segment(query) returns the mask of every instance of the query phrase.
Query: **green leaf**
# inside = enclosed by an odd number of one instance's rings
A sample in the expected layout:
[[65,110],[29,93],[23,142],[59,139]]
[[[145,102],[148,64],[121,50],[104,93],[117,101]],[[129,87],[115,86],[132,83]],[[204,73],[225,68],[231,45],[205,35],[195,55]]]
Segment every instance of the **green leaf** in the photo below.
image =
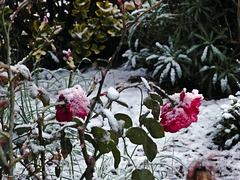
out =
[[70,141],[70,139],[63,137],[60,142],[61,146],[62,152],[63,157],[66,158],[68,154],[70,154],[72,151],[72,145]]
[[129,129],[128,130],[126,133],[126,137],[128,137],[130,141],[134,144],[140,145],[144,143],[147,140],[148,136],[146,132],[141,128],[137,127],[133,127]]
[[225,57],[225,55],[216,47],[212,45],[211,46],[211,47],[213,51],[213,53],[217,55],[220,59],[221,60],[223,61]]
[[191,53],[201,46],[202,45],[194,45],[188,50],[187,51],[186,53],[188,54]]
[[130,117],[126,114],[120,113],[115,114],[114,116],[117,120],[121,120],[125,121],[124,128],[127,128],[125,129],[132,127],[132,121],[131,117]]
[[119,140],[118,138],[119,138],[118,134],[117,134],[112,130],[107,131],[110,133],[111,140],[112,140],[116,143],[114,144],[118,144]]
[[143,169],[139,170],[141,169],[137,169],[133,171],[131,179],[134,180],[153,180],[155,179],[151,172],[150,171],[146,169]]
[[142,125],[142,122],[141,124],[142,120],[146,119],[150,112],[148,110],[147,112],[141,115],[139,119],[140,125]]
[[153,160],[156,156],[157,152],[158,152],[156,143],[154,143],[152,139],[149,137],[144,141],[143,145],[143,149],[149,161],[152,162]]
[[91,143],[96,150],[97,148],[98,147],[96,141],[92,138],[93,137],[88,134],[84,134],[85,140]]
[[36,31],[38,31],[38,29],[40,25],[39,21],[38,20],[34,20],[33,23],[33,29]]
[[147,129],[153,138],[161,138],[165,136],[163,128],[160,124],[159,122],[152,118],[144,118],[146,119],[142,119],[140,123],[144,125]]
[[23,125],[17,125],[14,130],[17,132],[17,135],[21,135],[21,134],[29,132],[32,128],[34,126],[30,125],[26,125],[22,126]]
[[0,146],[0,166],[5,167],[3,166],[7,166],[8,162],[7,164],[7,159],[4,152],[2,148],[2,146]]
[[111,151],[110,147],[108,145],[111,140],[111,136],[109,132],[99,127],[93,127],[91,132],[92,132],[93,135],[96,142],[97,142],[98,148],[101,154],[103,154],[107,153]]
[[72,120],[74,123],[75,121],[78,126],[82,126],[83,124],[82,120],[81,122],[82,119],[77,117],[78,116],[74,116],[73,120]]
[[109,144],[111,148],[112,153],[114,158],[114,167],[117,168],[118,168],[118,166],[121,160],[121,156],[120,152],[117,148],[115,143],[114,143],[112,140]]
[[204,62],[205,61],[207,57],[208,49],[210,47],[206,46],[203,52],[201,57],[201,61]]
[[153,100],[152,103],[152,113],[155,119],[159,119],[160,113],[160,107],[159,103]]
[[198,34],[194,34],[194,36],[204,41],[205,43],[206,40],[202,35]]
[[146,97],[143,101],[143,105],[145,105],[148,109],[152,109],[152,104],[153,106],[152,101],[153,101],[151,97]]
[[158,101],[160,104],[161,105],[163,105],[163,101],[161,96],[155,92],[151,92],[149,93],[151,98],[154,100]]

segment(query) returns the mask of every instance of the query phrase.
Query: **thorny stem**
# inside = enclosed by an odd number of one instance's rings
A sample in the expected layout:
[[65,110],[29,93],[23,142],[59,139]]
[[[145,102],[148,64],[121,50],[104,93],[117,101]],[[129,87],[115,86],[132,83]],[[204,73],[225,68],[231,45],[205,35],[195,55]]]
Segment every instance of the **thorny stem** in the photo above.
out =
[[86,145],[85,140],[84,133],[87,126],[90,121],[90,117],[91,118],[95,107],[100,98],[100,94],[101,94],[104,82],[107,74],[111,67],[112,63],[115,59],[123,44],[124,38],[127,30],[125,29],[124,28],[123,34],[118,46],[110,59],[108,65],[104,71],[101,71],[102,77],[98,90],[97,94],[91,106],[87,117],[84,124],[81,127],[80,126],[78,131],[81,145],[82,147],[82,151],[87,167],[82,177],[83,179],[84,177],[88,180],[91,180],[93,176],[94,169],[96,160],[97,160],[97,157],[92,157],[88,154]]
[[[42,133],[43,129],[42,130],[43,124],[43,120],[40,116],[40,119],[39,117],[37,121],[38,125],[39,137],[39,142],[41,146],[44,146],[44,142]],[[42,179],[45,180],[46,178],[45,163],[45,152],[43,151],[41,151],[41,161],[42,175]]]
[[2,15],[2,22],[5,35],[6,47],[7,59],[7,63],[8,69],[7,67],[8,79],[9,90],[10,108],[9,127],[9,151],[8,149],[9,157],[9,176],[13,176],[13,168],[14,164],[13,153],[13,146],[12,142],[14,123],[14,116],[15,112],[14,108],[15,104],[15,99],[14,82],[11,80],[13,79],[13,75],[11,69],[11,53],[10,40],[9,33],[10,35],[11,24],[7,27],[4,17],[4,13],[2,11],[1,17]]

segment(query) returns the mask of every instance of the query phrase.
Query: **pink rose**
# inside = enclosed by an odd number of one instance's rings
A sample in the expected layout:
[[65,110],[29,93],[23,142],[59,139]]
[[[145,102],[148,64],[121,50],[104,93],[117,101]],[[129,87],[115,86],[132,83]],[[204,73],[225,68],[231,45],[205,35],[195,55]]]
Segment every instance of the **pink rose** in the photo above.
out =
[[60,122],[67,122],[72,121],[74,115],[75,116],[76,116],[83,119],[87,116],[88,112],[88,108],[89,102],[85,94],[85,93],[79,85],[75,85],[74,87],[66,89],[62,91],[60,91],[60,95],[57,101],[57,102],[61,102],[63,101],[67,104],[63,105],[58,105],[55,107],[57,111],[56,112],[56,120]]
[[160,118],[161,118],[160,124],[164,127],[164,131],[173,133],[178,131],[183,128],[186,128],[191,125],[192,122],[196,122],[197,120],[197,116],[199,113],[199,107],[201,104],[202,99],[203,101],[203,96],[200,94],[198,94],[198,90],[193,90],[192,93],[186,93],[186,89],[185,89],[181,92],[179,100],[179,103],[175,106],[173,107],[171,102],[168,102],[162,106],[161,114]]

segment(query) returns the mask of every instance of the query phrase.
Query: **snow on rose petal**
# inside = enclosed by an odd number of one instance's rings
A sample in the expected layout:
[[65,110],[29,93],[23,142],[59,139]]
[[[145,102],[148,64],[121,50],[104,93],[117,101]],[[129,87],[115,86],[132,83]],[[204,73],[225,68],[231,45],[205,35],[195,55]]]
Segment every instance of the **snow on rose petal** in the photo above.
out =
[[73,117],[76,116],[83,119],[87,116],[88,112],[88,108],[89,102],[83,90],[79,85],[75,85],[74,87],[65,89],[61,91],[58,99],[57,102],[64,102],[67,104],[63,105],[58,105],[55,107],[57,111],[56,112],[56,120],[60,122],[67,122],[72,121]]
[[173,107],[172,103],[168,102],[167,103],[163,105],[161,112],[160,118],[161,118],[160,124],[164,127],[164,131],[174,133],[178,131],[183,128],[186,128],[192,124],[190,123],[196,122],[198,118],[197,116],[199,113],[199,107],[201,104],[202,99],[203,101],[203,96],[200,94],[198,94],[198,90],[193,90],[192,93],[186,93],[186,89],[184,89],[181,93],[179,97],[179,101],[178,104]]

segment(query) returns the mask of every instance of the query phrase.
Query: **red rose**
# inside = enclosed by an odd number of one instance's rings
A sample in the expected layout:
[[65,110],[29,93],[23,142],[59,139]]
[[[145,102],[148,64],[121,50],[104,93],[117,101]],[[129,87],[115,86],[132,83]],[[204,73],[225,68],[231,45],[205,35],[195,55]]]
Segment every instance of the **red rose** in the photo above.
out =
[[76,85],[76,86],[64,90],[60,92],[60,95],[57,101],[58,102],[64,101],[67,104],[63,105],[58,105],[55,107],[57,111],[56,112],[56,120],[60,122],[67,122],[72,121],[74,115],[75,116],[76,116],[83,119],[87,116],[88,112],[88,108],[89,102],[85,94],[85,93],[79,85]]
[[161,118],[160,124],[164,127],[164,131],[173,133],[178,131],[183,128],[186,128],[191,125],[192,122],[196,122],[197,120],[197,116],[199,113],[199,107],[201,104],[202,99],[203,101],[203,96],[200,94],[198,94],[198,90],[193,90],[192,93],[186,93],[186,89],[184,89],[181,93],[179,99],[180,100],[178,104],[177,105],[173,107],[173,106],[171,102],[169,102],[163,105],[160,118]]

